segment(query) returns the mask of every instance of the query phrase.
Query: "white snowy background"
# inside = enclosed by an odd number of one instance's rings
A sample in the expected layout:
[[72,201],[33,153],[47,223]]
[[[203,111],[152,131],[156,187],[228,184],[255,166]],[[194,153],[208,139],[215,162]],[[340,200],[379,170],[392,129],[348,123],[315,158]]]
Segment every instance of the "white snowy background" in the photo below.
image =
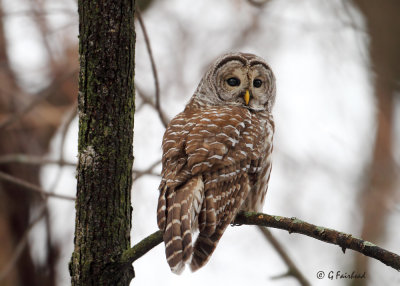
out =
[[[342,1],[324,1],[314,0],[292,1],[274,0],[263,8],[251,6],[246,1],[232,0],[211,1],[159,0],[142,14],[148,31],[160,79],[162,108],[170,118],[182,111],[210,62],[218,56],[228,51],[241,51],[255,53],[269,62],[277,77],[277,98],[274,113],[276,128],[272,174],[264,209],[265,213],[297,218],[316,224],[359,236],[362,223],[358,193],[364,174],[364,168],[371,156],[375,131],[375,105],[373,99],[372,76],[369,72],[368,41],[363,18],[352,8],[349,14],[344,13]],[[180,277],[171,273],[165,259],[164,248],[162,243],[134,263],[136,276],[131,285],[299,285],[294,278],[272,279],[288,271],[286,265],[256,227],[240,226],[227,229],[209,263],[195,274],[187,269]],[[344,255],[340,248],[308,237],[279,230],[271,229],[276,238],[282,243],[295,263],[312,285],[346,285],[348,280],[316,279],[317,271],[352,273],[354,252],[348,249]],[[15,70],[19,71],[20,79],[26,88],[38,89],[46,85],[46,65],[48,60],[27,17],[7,17],[7,35],[12,46],[10,55]],[[161,141],[164,128],[152,106],[142,105],[135,116],[134,169],[143,170],[161,158]],[[134,182],[132,192],[133,214],[132,245],[157,230],[156,211],[159,177],[144,176]],[[63,245],[59,267],[59,285],[70,285],[68,264],[73,248],[74,204],[68,201],[49,199],[53,228],[53,239],[61,240]],[[75,1],[55,1],[49,4],[49,10],[54,10],[47,17],[55,31],[51,40],[53,50],[62,49],[57,33],[69,33],[77,42],[78,16],[61,12],[66,8],[73,12],[77,10]],[[137,24],[136,61],[136,84],[149,95],[154,95],[154,83],[142,32]],[[378,261],[370,259],[371,268],[367,274],[369,285],[400,285],[400,274]],[[63,167],[61,178],[55,189],[57,193],[76,195],[75,168]],[[64,157],[76,162],[78,121],[77,117],[68,132]],[[400,254],[400,232],[396,229],[388,229],[384,240],[375,243]],[[35,260],[43,259],[43,225],[38,224],[31,233],[30,239],[36,244],[32,249]],[[42,168],[41,176],[44,189],[51,188],[60,168],[50,165]],[[20,11],[27,7],[27,0],[3,0],[6,12]],[[53,139],[51,157],[58,158],[60,139],[59,134]],[[390,225],[399,224],[399,206],[390,216]],[[395,146],[399,146],[400,134],[398,125]],[[400,152],[398,147],[394,158],[400,163]],[[137,96],[137,106],[141,106],[141,100]]]

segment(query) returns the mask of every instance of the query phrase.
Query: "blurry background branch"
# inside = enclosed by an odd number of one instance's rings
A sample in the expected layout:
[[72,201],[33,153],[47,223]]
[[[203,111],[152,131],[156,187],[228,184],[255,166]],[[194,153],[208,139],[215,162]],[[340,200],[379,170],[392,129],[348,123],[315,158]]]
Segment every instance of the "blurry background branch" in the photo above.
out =
[[[370,38],[369,54],[371,61],[370,67],[373,72],[374,87],[374,94],[377,108],[376,117],[376,130],[371,159],[365,171],[365,181],[360,187],[359,196],[362,202],[360,206],[363,221],[361,236],[374,241],[382,241],[386,237],[388,221],[391,211],[393,198],[398,197],[399,187],[398,182],[399,166],[395,163],[394,153],[395,149],[394,142],[396,126],[395,112],[396,108],[396,102],[400,97],[400,52],[400,19],[399,15],[400,7],[400,1],[394,0],[387,0],[379,2],[372,0],[352,0],[364,15]],[[369,271],[369,260],[358,254],[355,258],[355,268],[359,271]],[[359,281],[358,286],[366,285],[367,281]]]
[[0,172],[0,180],[6,181],[12,183],[25,189],[31,191],[35,192],[41,195],[42,198],[45,199],[48,197],[70,200],[74,201],[75,199],[74,197],[47,192],[41,188],[28,182],[18,178],[12,176],[2,172]]
[[17,163],[24,164],[38,165],[53,164],[57,165],[64,166],[76,167],[76,163],[63,160],[46,158],[42,156],[29,155],[23,154],[6,154],[8,155],[1,156],[0,159],[0,165],[3,164]]
[[145,175],[157,176],[161,176],[160,175],[159,173],[156,173],[152,170],[156,167],[160,164],[161,164],[161,160],[159,160],[150,165],[147,169],[143,170],[133,170],[133,180],[136,180]]
[[26,230],[22,237],[15,248],[14,252],[11,258],[8,262],[8,264],[3,267],[0,271],[0,283],[5,280],[5,279],[8,275],[13,269],[23,251],[26,246],[28,239],[28,235],[32,228],[44,217],[45,213],[45,209],[43,208],[34,220],[32,220]]
[[287,272],[283,273],[282,275],[276,276],[273,278],[275,279],[287,277],[292,277],[296,279],[297,279],[300,284],[300,285],[305,286],[311,285],[309,282],[301,272],[297,266],[294,262],[289,256],[287,252],[282,245],[275,237],[267,227],[261,227],[260,225],[259,229],[265,237],[278,253],[288,268]]
[[248,3],[252,5],[257,7],[261,7],[268,3],[271,0],[248,0]]
[[137,18],[144,36],[147,51],[150,59],[152,72],[153,74],[154,81],[155,87],[155,102],[154,106],[158,113],[161,121],[163,123],[164,127],[167,127],[168,123],[168,121],[161,108],[160,101],[160,88],[157,70],[152,51],[149,38],[147,32],[144,22],[142,18],[140,9],[138,8],[137,7],[136,14]]
[[25,116],[33,109],[49,97],[58,91],[61,85],[65,83],[65,81],[73,79],[77,72],[77,68],[72,71],[64,73],[55,79],[53,83],[47,88],[39,94],[32,100],[21,109],[11,115],[6,119],[2,122],[0,122],[0,129],[6,128],[22,118],[24,116]]
[[169,120],[162,109],[163,108],[157,108],[156,104],[150,96],[144,92],[142,88],[136,84],[135,88],[139,97],[140,97],[143,103],[143,104],[147,104],[153,108],[154,108],[157,113],[158,114],[161,121],[165,128],[166,127],[167,127]]
[[[0,159],[0,224],[2,243],[2,251],[0,251],[0,270],[2,274],[1,285],[56,285],[56,262],[62,246],[50,237],[50,220],[48,219],[47,202],[43,197],[55,197],[73,201],[73,197],[46,193],[40,185],[40,167],[43,163],[50,164],[51,160],[44,157],[49,151],[50,143],[64,117],[65,112],[75,104],[77,89],[77,59],[76,44],[67,37],[59,39],[64,41],[63,48],[54,53],[54,41],[47,41],[52,32],[47,27],[47,17],[54,13],[45,10],[45,1],[31,1],[25,4],[22,10],[12,11],[8,10],[4,12],[3,0],[0,4]],[[25,71],[21,72],[10,59],[15,50],[9,33],[7,38],[4,23],[10,23],[16,16],[28,22],[25,26],[37,31],[38,46],[46,47],[42,51],[45,59],[53,59],[45,64],[45,69],[35,71],[36,76],[45,72],[46,76],[40,86],[34,87],[21,81],[21,77],[25,76]],[[42,241],[46,241],[42,250],[42,259],[32,259],[32,253],[31,240],[27,238],[29,231],[44,216],[44,224],[47,231],[42,234]],[[26,44],[24,51],[28,54],[38,52],[31,44]],[[62,160],[56,163],[65,166],[73,164]],[[36,218],[32,215],[44,209],[44,213]],[[18,57],[24,59],[21,53]],[[36,53],[35,58],[41,58]],[[29,38],[30,34],[24,37]]]

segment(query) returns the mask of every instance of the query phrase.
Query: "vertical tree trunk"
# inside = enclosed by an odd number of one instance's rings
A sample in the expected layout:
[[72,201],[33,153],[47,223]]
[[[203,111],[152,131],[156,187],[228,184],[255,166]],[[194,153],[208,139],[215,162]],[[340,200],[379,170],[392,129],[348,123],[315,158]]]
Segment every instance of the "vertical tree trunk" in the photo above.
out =
[[[372,160],[369,167],[368,180],[364,189],[361,194],[363,203],[362,207],[363,217],[362,238],[378,243],[385,235],[385,229],[386,219],[390,210],[389,203],[395,197],[397,176],[393,153],[394,112],[395,94],[398,89],[396,82],[400,79],[400,19],[398,15],[400,8],[400,0],[385,0],[381,1],[367,0],[354,0],[354,2],[365,16],[370,37],[370,52],[372,68],[375,73],[375,92],[376,104],[378,109],[376,118],[377,130]],[[355,268],[361,273],[368,270],[368,257],[356,254]],[[357,279],[352,281],[352,285],[363,285],[367,284],[367,279]]]
[[79,22],[79,43],[80,65],[79,88],[79,141],[78,145],[79,159],[77,171],[77,186],[75,246],[70,265],[72,285],[128,285],[134,275],[132,265],[120,265],[118,261],[122,252],[130,247],[131,209],[131,198],[130,194],[132,181],[131,173],[133,160],[134,86],[134,47],[135,43],[134,20],[134,0],[78,0]]

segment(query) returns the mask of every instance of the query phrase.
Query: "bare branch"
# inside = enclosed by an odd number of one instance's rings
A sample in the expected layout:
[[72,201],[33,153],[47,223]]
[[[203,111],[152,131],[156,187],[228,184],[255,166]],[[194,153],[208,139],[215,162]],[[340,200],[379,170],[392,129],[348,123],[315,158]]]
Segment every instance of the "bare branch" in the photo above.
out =
[[157,110],[155,104],[148,94],[147,94],[136,84],[135,83],[136,94],[142,99],[143,103],[143,104],[147,104],[151,106],[155,109]]
[[137,92],[137,93],[142,100],[143,102],[143,104],[147,104],[154,108],[157,112],[160,118],[164,118],[161,120],[164,126],[165,127],[166,127],[169,121],[168,117],[165,114],[162,109],[157,110],[156,106],[152,99],[151,99],[149,95],[148,95],[136,84],[135,83],[135,88]]
[[379,247],[372,243],[352,236],[351,234],[348,234],[331,229],[314,225],[300,220],[296,218],[290,218],[278,216],[273,216],[261,213],[242,213],[244,212],[238,214],[234,223],[250,225],[256,225],[281,229],[289,231],[289,233],[297,233],[312,237],[322,241],[340,246],[343,252],[347,249],[351,249],[378,260],[387,265],[397,270],[400,270],[400,256],[394,253]]
[[29,155],[23,154],[9,154],[0,157],[0,165],[4,164],[17,163],[33,165],[39,165],[54,164],[62,166],[67,166],[76,167],[76,163],[72,162],[65,161],[64,159],[58,160],[51,159],[40,156]]
[[155,173],[154,174],[153,169],[161,163],[161,160],[159,160],[155,162],[146,169],[144,170],[134,170],[132,171],[133,179],[134,181],[143,176],[144,175],[160,176],[160,174],[159,173]]
[[[312,237],[322,241],[340,246],[343,252],[348,248],[356,251],[370,257],[374,258],[395,269],[400,271],[400,256],[394,253],[384,249],[372,243],[352,236],[352,235],[327,228],[314,225],[300,220],[296,218],[290,218],[259,213],[254,213],[240,212],[237,216],[233,224],[238,225],[243,224],[270,227],[286,230],[290,233],[297,233]],[[123,253],[121,257],[121,263],[132,263],[157,245],[162,242],[162,235],[161,231],[157,231]]]
[[[43,16],[45,8],[44,7],[44,3],[41,1],[32,1],[30,2],[31,6],[31,9],[32,15],[31,15],[33,22],[38,27],[43,45],[47,53],[49,60],[49,66],[53,69],[55,66],[55,60],[53,51],[50,46],[50,43],[48,35],[49,30],[47,21],[46,20]],[[52,70],[53,74],[54,70]]]
[[283,247],[278,240],[274,237],[270,231],[270,230],[265,227],[259,227],[260,231],[262,232],[264,236],[271,244],[281,257],[282,259],[288,267],[288,272],[281,276],[278,278],[290,276],[293,277],[299,281],[300,285],[305,286],[309,286],[310,284],[307,280],[302,274],[296,265],[291,259]]
[[28,190],[33,191],[40,194],[44,200],[45,198],[49,197],[68,200],[74,201],[75,199],[74,197],[63,195],[53,193],[49,193],[44,190],[38,186],[32,184],[28,182],[10,175],[3,172],[0,172],[0,180],[2,180],[7,181],[25,188]]
[[151,47],[150,42],[144,22],[142,18],[141,13],[138,7],[136,7],[136,15],[143,33],[144,38],[147,50],[151,63],[152,71],[154,79],[155,87],[155,108],[158,112],[160,119],[164,126],[165,127],[167,127],[168,123],[168,121],[164,115],[161,109],[160,102],[160,89],[159,84],[158,75]]
[[[53,16],[56,14],[64,14],[77,17],[77,13],[75,10],[64,8],[55,8],[51,9],[47,9],[46,11],[37,11],[38,15],[43,17],[48,16]],[[28,10],[21,10],[9,12],[3,12],[1,13],[1,17],[22,17],[31,16],[34,12],[30,9]]]
[[135,181],[145,175],[153,176],[155,177],[159,177],[162,176],[158,173],[154,172],[150,170],[143,170],[145,171],[137,170],[133,170],[132,172],[133,176],[133,180]]
[[136,260],[141,257],[153,248],[159,244],[163,241],[163,236],[161,231],[156,231],[156,232],[150,235],[131,248],[127,250],[122,254],[121,261],[122,264],[128,263],[132,263]]

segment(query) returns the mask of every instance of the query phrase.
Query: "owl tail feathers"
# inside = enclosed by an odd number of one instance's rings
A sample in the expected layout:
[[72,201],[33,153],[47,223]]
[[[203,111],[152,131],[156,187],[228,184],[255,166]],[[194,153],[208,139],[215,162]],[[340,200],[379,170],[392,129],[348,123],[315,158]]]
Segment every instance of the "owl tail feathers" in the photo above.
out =
[[211,255],[215,249],[216,245],[209,237],[203,236],[200,234],[196,241],[193,256],[190,265],[191,271],[196,271],[207,263],[211,256]]
[[204,235],[200,233],[195,243],[194,247],[193,256],[190,265],[191,271],[196,271],[200,268],[204,266],[209,260],[217,245],[226,227],[224,228],[217,228],[214,234],[209,237]]
[[163,231],[165,230],[166,222],[166,199],[165,194],[166,196],[167,187],[163,187],[160,192],[157,209],[157,223],[160,230]]
[[192,240],[192,234],[195,224],[194,222],[200,210],[201,203],[204,186],[203,182],[200,176],[191,179],[185,184],[175,190],[166,188],[161,191],[160,195],[158,213],[158,224],[161,230],[164,232],[163,237],[165,244],[166,258],[172,272],[179,274],[184,270],[185,264],[190,262],[193,253]]

